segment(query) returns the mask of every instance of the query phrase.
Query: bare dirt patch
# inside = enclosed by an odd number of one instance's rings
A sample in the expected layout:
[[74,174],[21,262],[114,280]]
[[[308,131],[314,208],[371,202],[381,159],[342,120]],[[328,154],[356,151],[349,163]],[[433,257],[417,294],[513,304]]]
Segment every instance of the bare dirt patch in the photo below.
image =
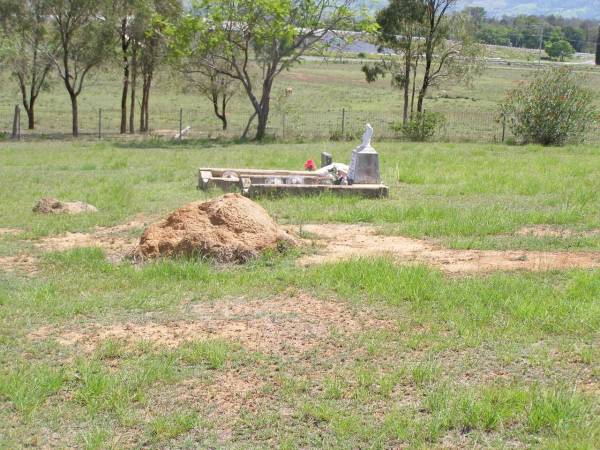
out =
[[33,207],[33,212],[44,214],[78,214],[96,212],[99,210],[94,206],[80,201],[72,202],[65,202],[52,198],[43,198]]
[[95,247],[103,249],[106,253],[109,259],[115,261],[124,257],[134,249],[137,240],[133,237],[129,238],[120,236],[116,236],[79,233],[68,233],[60,236],[44,238],[35,246],[45,251],[64,251],[78,248]]
[[0,227],[0,237],[7,235],[11,235],[18,234],[22,232],[22,230],[17,228],[4,228]]
[[192,319],[183,321],[174,321],[163,323],[151,322],[80,326],[75,329],[46,327],[40,329],[30,335],[33,340],[53,338],[63,345],[80,347],[87,352],[93,351],[99,344],[108,339],[118,340],[131,344],[143,341],[173,348],[190,341],[213,339],[222,339],[239,343],[247,350],[283,357],[296,357],[317,348],[324,353],[338,345],[333,336],[355,335],[364,330],[390,326],[391,322],[375,317],[372,311],[354,309],[349,305],[342,302],[319,300],[305,294],[291,295],[264,300],[231,299],[197,304],[190,307]]
[[48,237],[40,240],[35,246],[44,251],[64,251],[78,248],[95,247],[103,249],[111,261],[117,261],[132,253],[136,245],[138,238],[126,235],[130,231],[145,227],[143,220],[136,219],[130,222],[112,227],[97,227],[93,233],[67,233],[63,235]]
[[22,274],[31,276],[36,274],[38,271],[38,260],[34,256],[23,254],[22,255],[10,256],[0,256],[0,270],[7,272]]
[[567,228],[548,225],[535,225],[521,228],[515,234],[519,236],[545,237],[560,238],[583,237],[589,237],[598,235],[600,233],[599,229],[581,232]]
[[143,234],[133,256],[140,260],[162,257],[193,256],[202,256],[226,263],[248,261],[267,249],[276,249],[280,244],[295,245],[295,239],[277,224],[260,205],[238,194],[228,194],[205,202],[196,202],[186,205],[172,213],[163,220],[151,225]]
[[400,263],[426,263],[452,274],[523,270],[534,271],[580,268],[600,268],[600,252],[561,252],[515,251],[461,250],[445,249],[430,241],[397,236],[378,235],[375,227],[363,225],[350,225],[326,224],[324,225],[302,225],[302,230],[317,236],[316,245],[322,244],[318,254],[305,256],[299,260],[299,264],[305,266],[319,264],[360,257],[390,256]]
[[148,418],[152,417],[159,411],[195,410],[218,423],[217,435],[220,443],[224,444],[232,439],[234,423],[242,410],[253,413],[257,413],[273,405],[277,400],[273,392],[268,392],[265,387],[272,384],[272,377],[265,374],[259,375],[251,366],[217,372],[213,378],[196,378],[188,379],[171,386],[166,386],[151,393],[151,397],[145,412]]
[[258,376],[254,371],[246,369],[242,371],[232,370],[220,374],[208,385],[197,380],[187,380],[179,384],[176,389],[175,396],[179,404],[209,402],[218,413],[219,417],[236,415],[243,406],[251,410],[256,411],[261,399],[265,397],[261,391],[265,384],[265,380]]

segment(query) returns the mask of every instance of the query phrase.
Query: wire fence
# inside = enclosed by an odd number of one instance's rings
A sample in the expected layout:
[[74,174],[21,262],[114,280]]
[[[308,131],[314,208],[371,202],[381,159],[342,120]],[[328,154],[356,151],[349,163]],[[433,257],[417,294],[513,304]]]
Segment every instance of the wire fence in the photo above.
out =
[[[81,137],[100,139],[130,139],[134,138],[151,139],[213,139],[217,137],[236,138],[241,136],[247,124],[248,114],[230,114],[228,128],[224,131],[221,123],[206,109],[175,109],[150,111],[150,130],[146,133],[120,134],[121,111],[117,109],[84,109],[79,111],[79,133]],[[340,109],[317,111],[272,111],[267,134],[272,138],[284,140],[359,140],[368,122],[374,127],[376,139],[403,139],[397,125],[400,119],[400,112],[380,112]],[[445,123],[432,140],[439,141],[474,142],[486,143],[495,142],[505,142],[515,139],[509,129],[493,111],[443,111]],[[40,109],[36,111],[36,130],[27,130],[27,115],[21,110],[20,119],[21,137],[25,139],[67,139],[72,136],[71,111]],[[2,108],[0,112],[0,135],[10,138],[14,127],[14,108]],[[589,143],[600,143],[600,125],[587,132],[585,141]]]

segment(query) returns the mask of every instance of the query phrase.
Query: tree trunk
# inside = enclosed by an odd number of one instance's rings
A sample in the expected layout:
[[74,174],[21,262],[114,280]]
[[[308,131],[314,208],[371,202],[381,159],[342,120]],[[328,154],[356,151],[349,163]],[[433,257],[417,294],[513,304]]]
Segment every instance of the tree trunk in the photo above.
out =
[[250,117],[244,130],[242,134],[241,139],[245,140],[246,139],[250,129],[251,125],[257,115],[256,110]]
[[227,93],[222,93],[221,106],[219,106],[219,94],[218,90],[213,90],[212,94],[211,94],[214,113],[217,118],[222,122],[222,127],[223,131],[227,131],[228,123],[226,114],[227,100]]
[[596,44],[596,48],[595,63],[600,66],[600,28],[599,26],[597,40]]
[[405,57],[404,82],[403,115],[403,123],[405,126],[408,120],[410,91],[411,70],[412,54],[410,47],[406,50]]
[[419,62],[418,58],[417,58],[413,67],[412,91],[411,98],[410,116],[412,121],[412,119],[414,115],[414,105],[416,93],[417,77],[418,64]]
[[142,88],[142,97],[140,107],[140,123],[139,128],[140,132],[145,132],[145,114],[146,112],[145,107],[145,103],[146,97],[145,99],[146,89],[146,81],[145,76],[143,81]]
[[145,132],[149,131],[149,99],[151,87],[152,79],[152,73],[144,74],[142,94],[141,110],[140,123],[140,131]]
[[70,98],[71,98],[72,114],[72,133],[73,137],[78,137],[79,135],[78,116],[78,111],[77,96],[74,92],[69,92]]
[[150,75],[145,96],[145,131],[148,132],[149,130],[149,102],[151,87],[152,79],[152,75]]
[[266,136],[266,132],[268,121],[268,114],[264,112],[266,111],[261,111],[258,115],[258,120],[257,131],[255,137],[256,141],[263,141]]
[[137,47],[134,45],[132,52],[131,71],[131,96],[129,118],[129,133],[131,134],[135,133],[135,107],[136,95],[137,73]]
[[29,107],[25,107],[28,118],[28,129],[30,130],[34,130],[35,126],[35,119],[34,106],[33,102],[31,102]]
[[226,110],[227,106],[227,95],[223,93],[222,106],[222,111],[221,118],[223,126],[223,131],[226,131],[228,127],[228,122]]
[[121,103],[121,114],[120,133],[124,135],[127,131],[127,105],[129,86],[129,76],[130,78],[129,69],[129,65],[126,55],[123,58],[124,65],[125,63],[123,74],[123,85]]
[[424,72],[422,85],[418,95],[417,109],[417,113],[422,114],[424,107],[424,101],[427,91],[429,87],[431,69],[433,57],[433,49],[428,47],[426,57],[426,63]]
[[121,103],[121,114],[120,133],[124,135],[127,131],[127,101],[129,86],[130,74],[129,65],[128,50],[132,40],[127,40],[127,18],[123,18],[121,24],[121,44],[123,67],[123,85]]
[[257,113],[258,119],[257,130],[255,138],[258,141],[262,141],[266,136],[266,131],[268,123],[270,110],[270,94],[272,87],[273,82],[268,76],[263,85],[263,90],[260,104]]

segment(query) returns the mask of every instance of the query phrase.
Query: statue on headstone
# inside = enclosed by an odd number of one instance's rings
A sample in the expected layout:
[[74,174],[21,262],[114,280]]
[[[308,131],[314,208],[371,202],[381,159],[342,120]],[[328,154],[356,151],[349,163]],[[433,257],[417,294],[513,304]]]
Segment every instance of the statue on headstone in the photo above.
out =
[[348,178],[349,184],[380,184],[379,156],[371,144],[374,132],[371,125],[367,123],[365,132],[361,144],[353,151]]
[[374,130],[371,125],[372,124],[367,124],[365,133],[363,134],[362,141],[360,145],[356,150],[361,151],[367,148],[372,148],[371,145],[371,141],[373,136]]

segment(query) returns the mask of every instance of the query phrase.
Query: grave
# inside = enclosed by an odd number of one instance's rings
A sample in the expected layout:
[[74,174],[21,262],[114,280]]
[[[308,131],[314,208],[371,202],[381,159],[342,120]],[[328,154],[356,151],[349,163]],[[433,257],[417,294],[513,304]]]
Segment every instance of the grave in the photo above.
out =
[[[369,198],[380,198],[389,196],[389,188],[381,182],[379,160],[379,155],[372,146],[373,128],[367,123],[367,129],[360,144],[352,153],[350,166],[332,163],[332,156],[328,153],[322,153],[321,158],[322,168],[315,172],[307,171],[225,168],[199,168],[198,189],[207,190],[218,188],[228,192],[239,192],[251,198],[267,195],[271,196],[284,194],[299,195],[312,195],[324,192],[331,192],[337,195],[357,195]],[[340,176],[340,166],[344,167],[342,176]],[[333,173],[328,172],[329,167]]]

